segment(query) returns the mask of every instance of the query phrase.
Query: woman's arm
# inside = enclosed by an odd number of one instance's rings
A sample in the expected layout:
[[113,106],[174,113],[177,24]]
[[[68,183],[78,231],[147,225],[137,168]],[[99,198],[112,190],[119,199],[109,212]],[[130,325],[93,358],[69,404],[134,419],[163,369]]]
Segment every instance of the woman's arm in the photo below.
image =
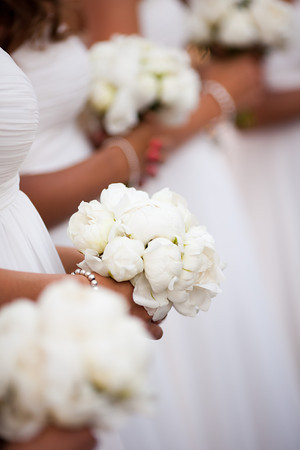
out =
[[241,115],[241,122],[237,124],[243,128],[243,126],[247,128],[251,127],[272,125],[281,123],[295,119],[300,117],[300,89],[296,90],[279,92],[271,91],[266,90],[262,102],[245,112],[245,117],[246,123],[242,122],[243,115]]
[[[82,200],[87,201],[98,198],[102,190],[107,187],[110,183],[117,182],[127,182],[130,176],[130,170],[127,159],[119,146],[109,146],[93,153],[91,156],[82,162],[59,171],[55,172],[21,176],[20,185],[21,190],[25,192],[34,204],[42,217],[47,227],[51,227],[67,219],[76,211],[79,204]],[[154,132],[154,128],[145,123],[143,123],[130,133],[126,138],[131,144],[139,160],[140,168],[142,173],[146,159],[149,142]]]

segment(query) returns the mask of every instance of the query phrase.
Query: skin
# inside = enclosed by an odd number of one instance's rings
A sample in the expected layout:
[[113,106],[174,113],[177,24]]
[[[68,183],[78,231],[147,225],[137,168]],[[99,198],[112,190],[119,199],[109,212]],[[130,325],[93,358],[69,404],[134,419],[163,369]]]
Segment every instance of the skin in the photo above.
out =
[[91,450],[95,448],[96,440],[88,429],[78,429],[70,430],[53,427],[49,427],[35,438],[29,442],[19,443],[12,443],[0,442],[0,450],[51,450],[55,449],[74,450]]

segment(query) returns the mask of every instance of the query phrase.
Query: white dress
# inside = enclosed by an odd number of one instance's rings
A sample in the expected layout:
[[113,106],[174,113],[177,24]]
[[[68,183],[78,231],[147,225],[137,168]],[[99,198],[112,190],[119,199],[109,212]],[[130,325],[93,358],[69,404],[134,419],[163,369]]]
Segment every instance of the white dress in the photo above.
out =
[[[231,155],[234,174],[247,206],[247,211],[254,236],[256,245],[260,250],[260,259],[261,267],[271,295],[275,312],[289,340],[300,369],[300,281],[299,277],[300,259],[300,151],[300,117],[283,123],[237,133],[234,137],[236,142]],[[300,90],[300,1],[295,3],[294,15],[297,25],[297,34],[290,47],[284,51],[274,51],[265,61],[265,78],[267,83],[272,90],[281,92],[293,90]]]
[[[175,313],[166,319],[162,341],[157,343],[156,383],[159,392],[158,407],[153,420],[134,419],[122,434],[125,448],[129,450],[183,450],[295,450],[300,448],[300,403],[299,380],[296,363],[290,346],[272,308],[272,301],[267,297],[263,279],[259,270],[259,260],[255,254],[245,207],[230,169],[230,162],[224,150],[203,134],[199,133],[183,145],[160,169],[157,176],[142,187],[152,193],[161,188],[167,186],[184,196],[191,210],[215,237],[217,249],[227,265],[222,293],[214,299],[210,310],[193,318],[183,317]],[[149,0],[142,4],[141,13],[142,25],[146,36],[167,44],[178,43],[178,34],[185,36],[180,4],[171,0]]]
[[[34,86],[39,106],[39,125],[36,138],[28,155],[21,168],[21,174],[32,174],[52,172],[66,168],[80,162],[90,156],[92,149],[90,144],[85,135],[81,130],[77,121],[78,116],[86,100],[89,76],[88,65],[87,49],[77,37],[71,37],[64,41],[49,44],[41,49],[26,43],[13,53],[13,58],[26,74]],[[59,225],[49,230],[55,245],[72,245],[67,235],[67,220]]]
[[16,65],[7,53],[0,49],[0,249],[0,268],[31,272],[48,273],[63,273],[64,271],[58,255],[49,234],[36,210],[26,195],[19,190],[19,169],[31,146],[37,129],[38,119],[37,101],[30,83],[28,79]]

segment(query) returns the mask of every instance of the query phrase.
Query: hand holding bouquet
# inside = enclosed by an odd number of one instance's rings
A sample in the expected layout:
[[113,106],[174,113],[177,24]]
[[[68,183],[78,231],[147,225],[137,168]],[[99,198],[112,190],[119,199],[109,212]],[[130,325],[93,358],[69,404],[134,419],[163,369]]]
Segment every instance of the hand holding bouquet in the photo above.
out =
[[133,298],[136,303],[145,307],[154,320],[159,320],[165,317],[172,306],[182,315],[193,316],[200,310],[208,310],[212,298],[220,291],[220,283],[223,279],[223,266],[215,249],[214,240],[205,227],[198,225],[197,221],[187,208],[185,200],[179,195],[166,189],[159,191],[150,198],[146,192],[117,183],[110,186],[102,191],[99,201],[81,202],[77,212],[70,218],[68,232],[75,247],[84,254],[84,262],[79,265],[83,269],[91,270],[103,276],[109,276],[119,282],[128,280],[134,285]]

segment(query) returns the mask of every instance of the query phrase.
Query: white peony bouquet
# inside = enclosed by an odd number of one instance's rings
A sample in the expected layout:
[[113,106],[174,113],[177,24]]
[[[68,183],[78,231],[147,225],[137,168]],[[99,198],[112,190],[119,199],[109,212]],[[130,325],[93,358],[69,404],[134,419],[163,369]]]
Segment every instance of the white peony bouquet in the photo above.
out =
[[203,48],[209,48],[212,53],[221,56],[230,52],[249,50],[255,49],[256,51],[263,52],[267,49],[273,47],[282,47],[288,43],[291,39],[293,34],[293,6],[287,3],[283,0],[212,0],[208,1],[200,0],[191,0],[190,6],[187,10],[187,17],[190,41]]
[[161,121],[169,125],[175,125],[183,123],[198,104],[200,88],[200,80],[198,74],[191,68],[189,54],[182,50],[164,47],[136,35],[115,35],[108,41],[98,42],[92,46],[89,53],[91,65],[91,79],[89,97],[89,106],[101,119],[104,130],[111,135],[122,134],[126,133],[138,123],[144,113],[151,109],[155,111]]
[[53,284],[44,291],[37,304],[25,299],[20,299],[2,308],[0,314],[0,435],[8,440],[25,441],[35,436],[49,423],[64,427],[76,427],[87,426],[102,429],[117,426],[131,413],[151,411],[153,396],[148,375],[151,358],[148,335],[140,320],[129,315],[126,302],[120,295],[101,287],[96,291],[73,280]]
[[82,268],[91,270],[103,276],[110,276],[118,282],[129,280],[134,287],[133,298],[136,303],[145,307],[155,321],[164,318],[173,306],[180,313],[187,316],[195,316],[199,310],[208,310],[212,298],[220,291],[220,283],[223,279],[223,266],[216,251],[213,237],[207,232],[205,227],[198,224],[195,218],[187,208],[185,200],[179,195],[166,188],[156,193],[150,198],[146,192],[127,187],[119,182],[103,190],[99,201],[81,202],[77,212],[72,215],[69,222],[68,233],[75,247],[84,254],[84,261],[78,265]]

